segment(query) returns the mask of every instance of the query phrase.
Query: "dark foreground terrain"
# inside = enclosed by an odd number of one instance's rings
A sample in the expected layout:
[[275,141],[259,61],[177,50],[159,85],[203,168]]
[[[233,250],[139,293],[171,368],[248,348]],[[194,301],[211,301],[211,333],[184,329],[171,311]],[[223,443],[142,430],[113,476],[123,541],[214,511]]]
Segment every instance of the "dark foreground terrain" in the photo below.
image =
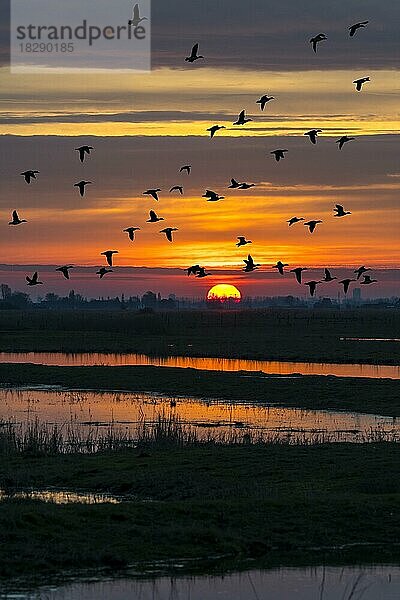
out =
[[116,573],[132,564],[139,571],[155,560],[184,562],[186,572],[210,568],[210,563],[222,569],[238,568],[242,565],[257,564],[264,566],[320,563],[342,564],[355,562],[396,563],[400,557],[400,480],[399,475],[400,445],[386,443],[357,445],[341,444],[316,446],[191,444],[181,447],[170,442],[164,445],[159,443],[140,448],[86,456],[79,455],[55,456],[20,454],[3,455],[0,468],[0,487],[8,489],[30,486],[42,489],[55,488],[113,492],[122,498],[121,504],[69,505],[63,506],[31,500],[7,499],[0,504],[0,575],[4,585],[17,577],[32,581],[95,568],[108,569]]
[[[80,439],[65,440],[56,427],[47,429],[33,423],[30,428],[0,423],[0,489],[4,492],[0,506],[0,584],[4,590],[92,572],[117,576],[129,568],[137,574],[161,569],[170,575],[176,571],[207,573],[256,566],[380,563],[400,563],[400,446],[375,434],[364,444],[316,444],[262,443],[244,435],[230,443],[200,442],[177,423],[164,423],[138,440],[116,439],[106,433],[100,442],[84,445]],[[344,341],[339,338],[400,338],[400,314],[398,310],[367,309],[335,311],[290,310],[172,313],[9,311],[0,312],[0,351],[126,352],[302,361],[353,363],[400,364],[400,343]],[[56,367],[26,364],[0,364],[0,385],[8,387],[24,385],[62,386],[69,389],[148,391],[205,398],[220,398],[230,403],[246,401],[301,408],[352,411],[399,417],[399,380],[310,376],[284,377],[242,372],[235,373],[151,366],[102,367]],[[119,504],[77,504],[57,505],[14,494],[28,489],[115,493]]]
[[400,309],[363,308],[338,310],[274,309],[239,311],[199,311],[152,313],[117,311],[52,311],[39,309],[32,311],[0,311],[0,351],[107,352],[135,352],[159,355],[184,355],[275,360],[349,363],[400,364],[400,342],[382,342],[341,340],[341,338],[400,338]]

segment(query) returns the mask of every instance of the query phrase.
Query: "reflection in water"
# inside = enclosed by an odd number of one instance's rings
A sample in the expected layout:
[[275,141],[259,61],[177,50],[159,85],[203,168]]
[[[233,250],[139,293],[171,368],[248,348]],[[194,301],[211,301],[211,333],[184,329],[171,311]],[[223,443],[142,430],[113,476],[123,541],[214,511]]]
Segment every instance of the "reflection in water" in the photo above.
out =
[[15,421],[22,424],[36,420],[42,423],[66,426],[86,432],[94,427],[113,427],[134,436],[143,423],[149,426],[155,423],[160,415],[167,417],[172,415],[182,423],[196,428],[198,437],[204,439],[237,431],[241,436],[248,430],[271,438],[313,440],[324,437],[325,441],[362,441],[372,431],[400,437],[400,425],[395,418],[371,415],[283,408],[260,403],[254,404],[244,402],[231,404],[215,399],[201,400],[189,397],[169,397],[152,393],[77,391],[17,388],[13,389],[0,389],[0,419]]
[[37,490],[31,489],[10,491],[0,490],[0,502],[6,500],[14,499],[19,500],[19,499],[24,500],[28,499],[57,504],[61,505],[66,504],[87,504],[91,505],[96,504],[119,504],[122,500],[112,495],[105,494],[83,493],[61,490]]
[[333,375],[347,377],[389,378],[400,379],[400,366],[349,364],[330,364],[295,362],[261,361],[241,359],[181,357],[178,356],[157,357],[140,354],[119,354],[85,353],[71,354],[30,352],[32,353],[0,353],[0,363],[27,363],[64,366],[88,366],[101,365],[108,366],[147,365],[171,367],[193,368],[205,370],[236,371],[261,371],[266,373],[286,375],[296,373],[304,375]]
[[400,567],[350,568],[317,567],[302,569],[283,569],[267,571],[255,571],[228,575],[223,577],[161,578],[150,580],[120,580],[85,583],[76,583],[58,588],[43,588],[36,593],[7,596],[29,600],[129,600],[282,600],[367,600],[397,600],[400,596]]
[[340,341],[357,341],[378,342],[400,342],[400,338],[369,338],[349,337],[342,337],[341,336]]

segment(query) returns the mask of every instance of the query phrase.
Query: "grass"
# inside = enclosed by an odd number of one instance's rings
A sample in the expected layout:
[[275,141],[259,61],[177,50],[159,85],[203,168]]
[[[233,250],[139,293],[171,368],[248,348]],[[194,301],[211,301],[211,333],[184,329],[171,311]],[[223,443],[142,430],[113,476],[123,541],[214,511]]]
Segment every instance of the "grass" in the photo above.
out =
[[186,395],[203,398],[218,398],[231,402],[259,402],[277,405],[315,410],[335,410],[376,414],[394,417],[400,416],[399,403],[400,380],[383,379],[345,378],[329,376],[300,376],[295,378],[271,377],[256,373],[204,371],[196,369],[144,366],[102,367],[60,367],[25,364],[0,364],[0,384],[10,387],[21,385],[59,385],[71,389],[115,390],[153,391],[172,395]]
[[[399,473],[400,445],[383,441],[366,444],[277,444],[276,440],[228,439],[200,443],[191,429],[162,419],[154,429],[138,431],[138,439],[130,440],[111,430],[100,435],[95,429],[89,439],[35,423],[25,430],[4,423],[0,431],[0,488],[65,489],[112,493],[128,500],[118,505],[56,505],[31,499],[10,498],[0,503],[0,579],[4,587],[17,579],[30,582],[106,567],[113,574],[133,563],[139,571],[155,561],[195,560],[209,570],[210,557],[221,570],[238,568],[244,564],[267,566],[322,563],[398,563],[400,556],[400,480]],[[287,310],[142,314],[125,312],[102,313],[41,311],[0,313],[0,351],[137,352],[160,354],[180,354],[290,360],[399,364],[400,344],[341,342],[340,337],[399,337],[400,311],[369,309],[335,311]],[[308,409],[341,410],[398,416],[399,381],[309,376],[292,378],[268,377],[261,374],[211,372],[189,369],[146,367],[54,367],[25,364],[0,364],[0,384],[11,386],[41,384],[77,389],[155,391],[168,394],[219,398],[232,402],[260,402]]]
[[387,443],[298,446],[275,444],[220,445],[216,444],[190,444],[185,447],[155,443],[147,448],[128,449],[83,456],[79,454],[48,456],[16,455],[0,462],[0,487],[27,486],[43,489],[50,487],[137,496],[138,500],[115,505],[74,505],[58,506],[32,500],[7,500],[0,504],[0,575],[4,585],[14,578],[50,577],[84,569],[108,568],[114,571],[134,563],[139,570],[146,562],[197,559],[201,562],[210,557],[223,556],[215,563],[226,570],[252,560],[263,566],[322,563],[399,562],[400,445]]
[[397,337],[400,330],[400,311],[377,308],[335,310],[275,309],[240,311],[193,311],[146,314],[126,311],[0,311],[0,351],[99,352],[134,352],[161,355],[183,355],[313,362],[364,363],[397,365],[400,360],[400,343],[390,342],[381,343],[349,341],[340,341],[346,337],[389,338]]
[[[49,424],[38,419],[21,423],[13,421],[0,421],[0,457],[20,456],[86,455],[130,449],[141,449],[145,450],[156,448],[191,448],[196,446],[215,445],[283,444],[288,445],[311,445],[344,442],[340,432],[325,432],[317,429],[313,432],[305,432],[288,429],[285,433],[254,431],[248,429],[219,432],[208,431],[206,435],[199,435],[199,429],[182,421],[175,414],[160,412],[156,418],[148,422],[143,418],[139,420],[134,429],[128,432],[126,428],[111,424],[105,428],[94,424],[83,430],[73,421],[62,424]],[[372,428],[364,432],[360,432],[355,443],[400,442],[399,434]]]

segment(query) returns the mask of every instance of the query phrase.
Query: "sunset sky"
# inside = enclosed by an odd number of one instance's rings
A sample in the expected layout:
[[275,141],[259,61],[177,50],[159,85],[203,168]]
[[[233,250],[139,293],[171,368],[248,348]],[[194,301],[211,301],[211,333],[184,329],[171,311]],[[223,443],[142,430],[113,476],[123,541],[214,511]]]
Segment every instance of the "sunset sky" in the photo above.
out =
[[[310,279],[326,266],[343,276],[363,264],[377,269],[375,274],[382,283],[365,290],[365,297],[398,294],[400,253],[399,58],[398,25],[400,21],[400,5],[390,0],[374,0],[322,3],[316,0],[273,2],[269,0],[251,0],[243,11],[243,2],[152,0],[152,71],[140,75],[118,70],[118,61],[110,71],[93,74],[10,74],[7,53],[7,15],[3,15],[0,80],[0,197],[1,235],[0,280],[26,292],[25,274],[37,267],[45,283],[39,291],[65,293],[71,288],[89,295],[134,294],[150,290],[200,297],[216,282],[235,283],[245,295],[307,294],[289,275],[284,280],[270,267],[278,261],[311,268]],[[115,265],[136,269],[116,272],[99,282],[93,272],[103,262],[100,252],[109,249],[119,250]],[[324,221],[312,236],[301,222],[289,229],[286,220],[295,215]],[[68,283],[48,267],[68,263],[90,268],[77,270]],[[193,264],[205,265],[214,275],[203,280],[189,279],[183,270]],[[262,267],[256,274],[240,273],[248,250]],[[196,41],[207,60],[191,65],[183,61]],[[74,149],[84,143],[96,147],[91,156],[82,166]],[[247,192],[227,189],[231,178],[257,184]],[[314,54],[308,39],[322,31],[329,37]],[[37,181],[28,186],[19,173],[27,169],[40,169]],[[254,121],[241,128],[231,126],[243,108]],[[29,222],[15,228],[7,225],[14,208]],[[324,130],[314,147],[303,134],[312,127]],[[349,25],[367,19],[371,22],[351,39],[348,35]],[[82,199],[73,184],[82,179],[94,181]],[[333,219],[333,207],[337,202],[353,213],[342,219]],[[255,101],[266,92],[275,97],[262,113]],[[164,226],[178,227],[172,245],[159,232]],[[211,204],[202,196],[207,188],[227,197]],[[142,228],[133,244],[122,230],[130,225]],[[269,153],[279,147],[290,151],[278,165]],[[146,224],[150,208],[166,219],[160,224]],[[161,187],[160,202],[141,194],[145,189]],[[205,129],[216,123],[227,127],[210,140]],[[344,134],[357,138],[339,151],[335,141]],[[353,79],[371,76],[361,93],[354,91]],[[235,242],[240,234],[253,241],[252,246],[236,249]],[[321,285],[319,294],[336,296],[338,289]],[[185,195],[169,194],[170,186],[183,184]],[[190,176],[178,172],[185,163],[194,166]]]

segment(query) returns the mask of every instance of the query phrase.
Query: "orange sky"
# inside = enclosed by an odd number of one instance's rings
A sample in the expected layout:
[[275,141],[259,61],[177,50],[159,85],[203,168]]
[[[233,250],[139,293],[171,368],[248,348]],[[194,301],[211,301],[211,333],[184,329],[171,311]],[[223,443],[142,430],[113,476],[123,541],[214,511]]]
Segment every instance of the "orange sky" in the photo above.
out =
[[[45,74],[24,76],[10,75],[6,68],[0,69],[2,120],[0,127],[1,176],[2,264],[64,264],[101,265],[100,252],[110,248],[120,251],[115,262],[121,266],[172,267],[186,268],[196,262],[211,268],[240,269],[249,249],[236,249],[236,237],[241,234],[252,240],[251,254],[268,269],[280,259],[292,266],[350,266],[397,267],[400,257],[398,227],[400,222],[398,148],[399,115],[397,89],[393,70],[370,70],[371,82],[360,95],[354,91],[352,70],[260,71],[221,68],[189,69],[185,66],[178,69],[162,68],[144,75],[106,74],[95,76]],[[145,224],[151,208],[166,219],[160,225],[178,227],[173,245],[158,233],[162,226]],[[285,221],[295,215],[324,222],[312,236],[301,223],[289,229]],[[88,141],[96,149],[84,165],[80,164],[73,148]],[[29,167],[41,170],[38,180],[28,187],[18,174]],[[232,122],[243,107],[254,121],[243,128],[233,128]],[[246,192],[227,189],[231,177],[257,185]],[[15,229],[6,225],[14,207],[29,222]],[[94,182],[82,200],[72,185],[84,177]],[[262,114],[255,102],[265,91],[277,97]],[[313,127],[324,129],[315,148],[302,134]],[[201,197],[206,188],[215,190],[227,198],[214,204]],[[289,149],[286,159],[277,165],[269,152],[281,146]],[[340,203],[353,214],[342,219],[333,219],[333,205]],[[162,187],[159,204],[141,194],[144,189]],[[205,129],[216,122],[227,126],[211,141]],[[357,138],[338,152],[335,140],[346,133]],[[142,227],[133,244],[121,230],[132,225]],[[170,186],[184,184],[185,196],[169,194]],[[189,163],[194,167],[190,177],[179,174],[179,166]]]

